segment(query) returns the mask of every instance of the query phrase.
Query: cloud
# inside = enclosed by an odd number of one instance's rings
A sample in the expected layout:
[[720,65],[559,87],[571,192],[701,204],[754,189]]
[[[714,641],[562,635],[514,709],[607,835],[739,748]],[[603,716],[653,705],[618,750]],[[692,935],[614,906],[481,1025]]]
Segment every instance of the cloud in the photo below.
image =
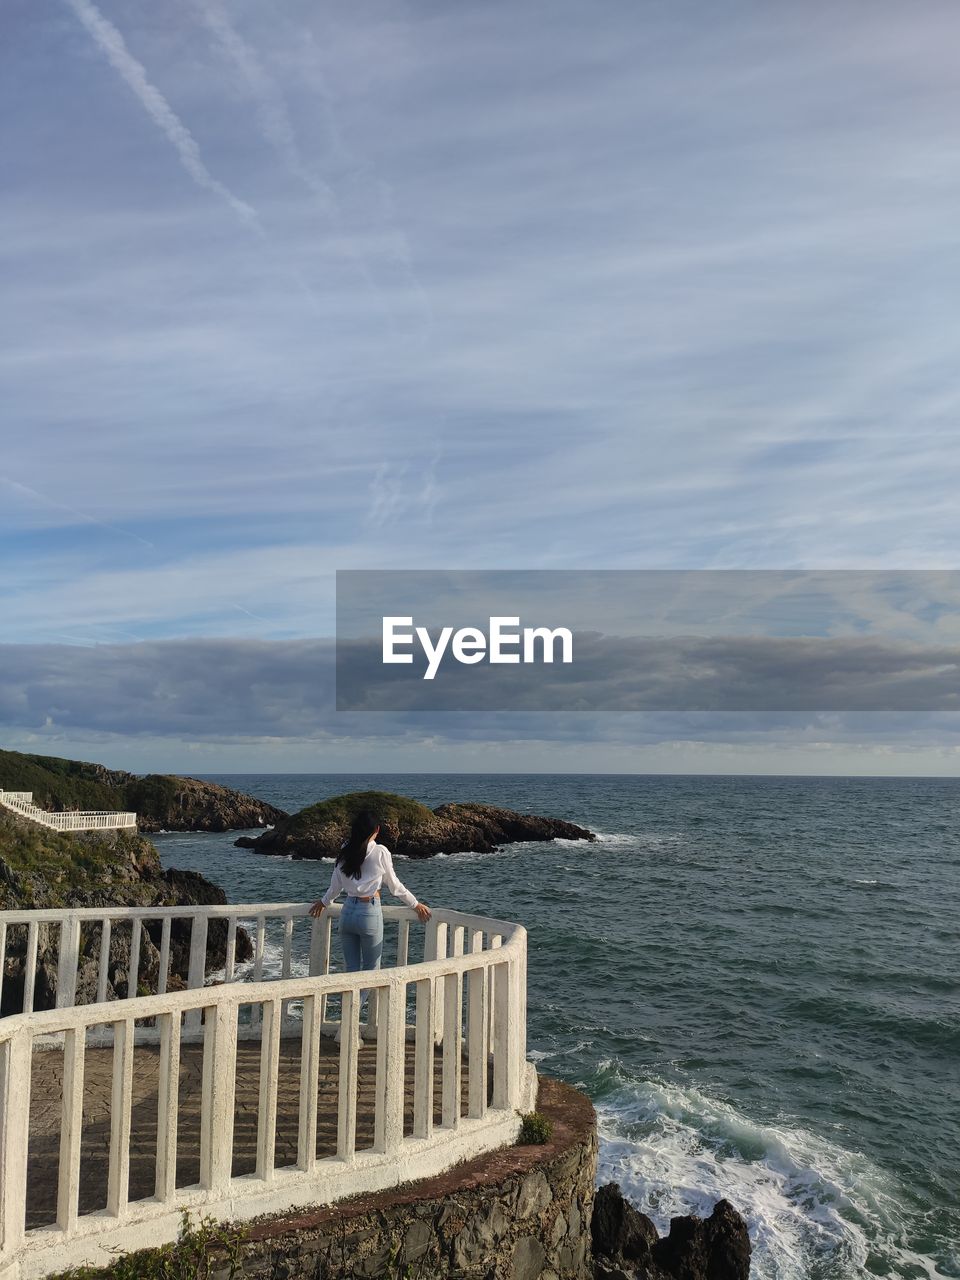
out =
[[[779,740],[788,745],[819,737],[834,741],[899,740],[926,726],[928,744],[956,739],[960,718],[948,709],[956,705],[956,669],[940,685],[915,656],[870,642],[828,643],[825,660],[795,642],[717,643],[647,648],[647,665],[638,677],[634,652],[615,647],[583,681],[594,702],[566,705],[548,715],[532,698],[498,706],[494,689],[488,711],[404,711],[372,696],[368,711],[334,712],[334,645],[328,640],[276,641],[197,639],[84,647],[64,644],[0,646],[0,724],[9,732],[87,733],[214,742],[297,742],[384,738],[413,743],[431,739],[456,743],[531,740],[560,743],[619,741],[652,744],[682,739],[736,742]],[[846,703],[846,715],[800,703],[795,683],[798,666],[803,668],[806,693],[828,668],[833,704]],[[633,707],[646,713],[625,715]]]
[[[323,593],[335,568],[354,564],[567,567],[927,566],[956,563],[957,308],[942,264],[953,259],[960,180],[955,163],[956,100],[949,56],[960,34],[960,10],[936,3],[917,24],[897,4],[836,5],[828,16],[748,4],[730,11],[718,46],[705,5],[613,6],[600,19],[588,4],[220,7],[231,27],[209,43],[190,21],[169,22],[151,5],[95,7],[83,0],[60,22],[40,6],[21,6],[1,55],[0,106],[10,121],[8,192],[0,222],[6,301],[0,344],[10,423],[3,468],[60,506],[11,493],[0,520],[15,549],[3,637],[40,640],[54,632],[109,639],[122,627],[156,637],[259,627],[262,638],[321,626],[289,564],[312,563]],[[310,299],[241,235],[223,234],[229,195],[258,214],[315,293]],[[117,110],[117,82],[93,61],[107,53],[150,114]],[[434,320],[420,325],[396,232],[406,240]],[[191,175],[214,199],[200,199],[163,164],[163,146]],[[299,169],[335,191],[341,221],[324,211]],[[87,523],[67,507],[153,543],[157,554]],[[359,283],[355,262],[369,263],[379,294]],[[256,597],[243,591],[253,561]]]
[[184,169],[197,185],[223,200],[244,225],[262,234],[262,229],[256,210],[211,173],[204,160],[196,140],[161,93],[148,77],[145,67],[133,56],[120,32],[90,0],[64,0],[94,40],[111,65],[126,83],[147,113],[173,146]]
[[198,11],[224,53],[238,69],[255,98],[257,121],[264,137],[276,151],[292,174],[305,185],[330,213],[336,209],[336,198],[332,189],[304,162],[283,95],[276,83],[265,71],[255,51],[239,34],[220,0],[196,0]]

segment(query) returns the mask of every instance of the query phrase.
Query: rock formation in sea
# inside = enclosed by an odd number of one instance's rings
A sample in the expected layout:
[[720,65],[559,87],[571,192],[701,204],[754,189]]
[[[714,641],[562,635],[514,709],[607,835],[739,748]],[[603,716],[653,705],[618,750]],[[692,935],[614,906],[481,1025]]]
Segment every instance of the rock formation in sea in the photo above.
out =
[[0,750],[0,790],[32,792],[35,804],[54,811],[70,809],[134,811],[141,831],[224,831],[266,827],[286,816],[284,812],[258,799],[215,783],[172,775],[152,774],[140,776],[124,771],[110,770],[99,764]]
[[380,839],[392,852],[412,858],[426,858],[440,853],[489,852],[509,843],[562,839],[595,841],[595,834],[565,820],[521,813],[493,805],[478,803],[446,803],[432,810],[414,800],[390,793],[370,791],[349,793],[315,804],[277,822],[274,828],[257,837],[240,837],[234,844],[263,853],[305,859],[335,856],[348,834],[354,815],[362,809],[370,809],[381,817]]
[[[71,907],[214,905],[227,901],[222,889],[194,872],[162,868],[156,848],[148,839],[128,829],[77,833],[58,833],[0,809],[0,910],[22,910]],[[22,1009],[26,928],[13,926],[8,929],[0,1016]],[[40,926],[34,1008],[52,1008],[56,1002],[58,929]],[[85,1004],[96,997],[101,926],[96,920],[83,925],[76,1002]],[[131,939],[130,925],[116,922],[112,928],[108,972],[108,998],[126,995]],[[142,994],[156,990],[159,969],[160,921],[144,922],[137,982]],[[189,920],[174,921],[171,932],[170,989],[187,979],[191,926]],[[226,959],[227,921],[209,922],[207,966],[209,972],[222,967]],[[246,960],[253,954],[248,934],[237,929],[237,959]]]
[[746,1222],[727,1200],[718,1201],[709,1217],[683,1216],[671,1218],[669,1235],[661,1238],[653,1222],[625,1199],[615,1182],[599,1188],[595,1196],[592,1220],[593,1248],[596,1280],[749,1280],[751,1248]]

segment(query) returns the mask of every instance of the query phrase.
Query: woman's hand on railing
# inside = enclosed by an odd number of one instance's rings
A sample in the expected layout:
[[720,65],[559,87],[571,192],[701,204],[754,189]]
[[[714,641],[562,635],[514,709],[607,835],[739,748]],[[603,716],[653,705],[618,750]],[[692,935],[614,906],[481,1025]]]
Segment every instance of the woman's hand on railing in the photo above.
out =
[[319,918],[324,909],[324,903],[320,900],[316,900],[309,909],[309,915],[315,918]]
[[414,909],[419,919],[423,924],[430,920],[432,914],[429,908],[423,902],[418,902]]

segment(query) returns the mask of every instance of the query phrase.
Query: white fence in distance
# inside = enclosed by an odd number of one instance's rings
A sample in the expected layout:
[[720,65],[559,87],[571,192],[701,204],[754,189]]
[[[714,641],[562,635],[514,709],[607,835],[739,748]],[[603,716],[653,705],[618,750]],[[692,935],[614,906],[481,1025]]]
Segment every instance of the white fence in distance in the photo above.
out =
[[136,829],[136,813],[112,811],[47,811],[34,804],[31,792],[14,792],[0,790],[0,806],[46,828],[59,831],[85,831],[107,829]]

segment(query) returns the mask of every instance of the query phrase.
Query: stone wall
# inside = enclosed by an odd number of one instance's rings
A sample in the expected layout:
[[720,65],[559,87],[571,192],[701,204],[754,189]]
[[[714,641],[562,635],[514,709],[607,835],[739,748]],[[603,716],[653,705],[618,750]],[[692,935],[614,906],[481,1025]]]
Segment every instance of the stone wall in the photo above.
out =
[[[241,1250],[243,1276],[262,1280],[345,1280],[356,1277],[386,1277],[397,1280],[585,1280],[592,1276],[591,1225],[598,1148],[592,1103],[574,1088],[541,1077],[538,1110],[553,1122],[553,1140],[543,1146],[515,1146],[471,1160],[435,1178],[315,1210],[256,1221],[247,1228]],[[215,1280],[225,1280],[229,1269],[214,1271]]]

